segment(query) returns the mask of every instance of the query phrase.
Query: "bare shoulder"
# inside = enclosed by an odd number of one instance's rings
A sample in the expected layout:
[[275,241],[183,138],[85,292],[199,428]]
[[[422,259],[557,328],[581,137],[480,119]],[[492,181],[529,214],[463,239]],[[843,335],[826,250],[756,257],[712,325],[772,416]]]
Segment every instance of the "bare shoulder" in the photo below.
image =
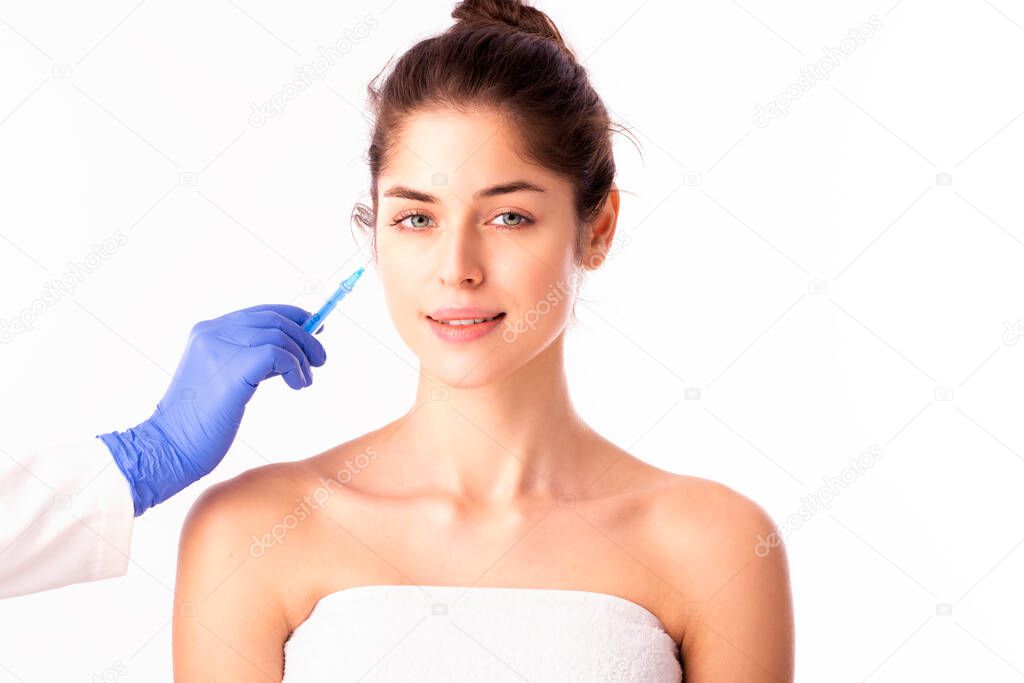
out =
[[294,491],[302,487],[303,481],[309,474],[303,461],[288,463],[274,463],[244,471],[232,478],[210,486],[199,496],[190,509],[181,532],[184,538],[216,532],[229,532],[234,528],[248,528],[264,519],[269,519],[280,512],[279,507],[286,506]]
[[179,574],[185,571],[215,573],[212,563],[219,562],[225,567],[239,566],[248,560],[248,566],[235,571],[236,575],[254,584],[264,579],[267,585],[258,587],[261,591],[277,584],[275,564],[287,562],[286,553],[270,552],[272,548],[283,545],[282,535],[287,534],[291,541],[309,533],[298,517],[310,508],[296,504],[305,491],[311,490],[315,475],[307,460],[275,463],[250,469],[207,488],[192,505],[183,524],[179,546]]
[[657,502],[659,512],[667,517],[662,519],[667,523],[673,519],[676,532],[683,532],[682,539],[700,543],[714,537],[718,543],[726,542],[731,549],[741,545],[743,552],[753,549],[759,535],[765,536],[775,529],[774,521],[761,505],[749,497],[726,485],[713,480],[685,475],[671,474]]
[[[231,478],[208,487],[191,506],[182,528],[179,552],[179,571],[189,562],[207,564],[213,561],[205,546],[214,546],[212,556],[221,557],[224,563],[237,562],[246,559],[288,562],[288,553],[272,553],[272,548],[284,545],[280,535],[286,534],[293,552],[297,552],[303,544],[291,542],[315,534],[315,524],[303,524],[320,502],[310,497],[325,487],[333,498],[355,489],[347,485],[353,468],[364,466],[363,458],[375,456],[358,450],[362,440],[356,439],[302,460],[273,463],[247,470]],[[246,569],[251,574],[266,574],[272,583],[278,583],[273,561],[261,561]]]
[[785,553],[773,518],[759,503],[725,484],[709,479],[660,471],[657,478],[660,482],[648,499],[646,516],[655,542],[665,551],[667,559],[685,558],[685,567],[679,565],[679,578],[698,592],[713,585],[731,567],[735,571],[764,557],[765,539],[776,539],[775,549],[781,551],[764,565],[784,563]]
[[281,520],[284,506],[291,501],[302,468],[300,463],[283,463],[256,468],[207,488],[191,507],[183,526],[179,544],[172,640],[176,680],[203,680],[214,669],[228,679],[280,678],[282,670],[282,647],[289,630],[282,585],[276,579],[282,558],[255,552],[255,539]]
[[[351,471],[378,456],[372,447],[364,447],[365,436],[338,445],[318,454],[296,461],[272,463],[247,470],[230,479],[218,483],[206,489],[193,505],[186,519],[184,533],[212,525],[218,525],[228,532],[233,525],[245,528],[265,526],[266,522],[280,521],[284,515],[295,514],[296,500],[327,479],[333,479],[340,483],[346,483],[346,468]],[[331,465],[341,462],[341,470]]]
[[620,452],[619,465],[608,489],[613,494],[609,500],[620,498],[626,502],[622,505],[609,507],[610,513],[628,521],[631,533],[651,544],[659,565],[675,576],[675,585],[684,585],[695,595],[712,590],[722,579],[724,571],[728,577],[743,567],[750,571],[786,573],[786,552],[773,518],[759,503],[729,486],[710,479],[674,473],[656,467],[624,452]]
[[[308,477],[303,462],[270,464],[245,471],[230,479],[209,486],[194,502],[185,519],[179,540],[178,581],[198,586],[223,579],[223,574],[230,571],[232,576],[231,587],[238,590],[255,589],[262,578],[273,575],[272,562],[253,562],[264,558],[264,554],[256,542],[288,513],[296,492],[302,488],[304,478]],[[271,585],[268,580],[266,586],[257,586],[261,591]]]
[[684,653],[688,652],[691,671],[704,671],[695,680],[718,680],[725,677],[747,680],[792,680],[793,650],[793,616],[787,553],[774,520],[764,508],[749,497],[721,483],[697,477],[670,475],[670,482],[652,502],[652,519],[656,521],[658,542],[665,562],[665,578],[673,583],[679,602],[673,607],[686,615],[683,642]]

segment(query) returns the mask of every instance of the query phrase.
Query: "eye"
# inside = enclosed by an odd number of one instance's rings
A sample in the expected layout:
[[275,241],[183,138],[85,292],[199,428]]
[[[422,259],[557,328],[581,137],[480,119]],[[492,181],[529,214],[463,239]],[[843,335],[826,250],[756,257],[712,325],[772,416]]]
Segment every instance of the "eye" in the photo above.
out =
[[515,211],[507,210],[497,215],[495,219],[508,218],[510,221],[502,221],[499,227],[509,230],[519,229],[532,222],[533,220]]
[[[421,232],[433,227],[432,219],[428,215],[415,211],[411,211],[397,217],[390,225],[398,230]],[[521,229],[526,225],[533,222],[533,219],[513,210],[507,210],[498,214],[494,219],[502,221],[498,224],[499,229],[509,231]]]
[[[400,216],[393,222],[389,224],[399,230],[422,231],[430,227],[430,217],[423,213],[411,212]],[[411,224],[407,224],[406,221],[412,219]]]

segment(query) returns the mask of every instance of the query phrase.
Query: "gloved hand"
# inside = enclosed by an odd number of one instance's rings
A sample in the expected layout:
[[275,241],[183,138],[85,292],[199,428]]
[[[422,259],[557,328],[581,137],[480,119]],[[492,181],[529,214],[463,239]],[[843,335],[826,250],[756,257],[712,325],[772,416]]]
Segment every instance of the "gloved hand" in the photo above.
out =
[[320,342],[301,327],[311,314],[296,306],[271,304],[251,307],[196,324],[191,330],[185,351],[169,387],[150,418],[128,431],[98,435],[110,449],[117,464],[130,483],[136,517],[150,507],[160,503],[213,470],[221,461],[235,438],[247,403],[262,380],[279,374],[292,389],[301,389],[312,384],[311,365],[319,367],[326,361],[326,353]]

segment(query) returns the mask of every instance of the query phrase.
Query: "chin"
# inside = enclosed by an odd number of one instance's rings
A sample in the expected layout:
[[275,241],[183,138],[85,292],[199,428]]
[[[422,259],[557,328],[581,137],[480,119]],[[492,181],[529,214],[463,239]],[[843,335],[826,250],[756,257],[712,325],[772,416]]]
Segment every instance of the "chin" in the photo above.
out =
[[469,389],[482,387],[502,379],[516,370],[523,362],[513,345],[506,344],[499,339],[494,343],[479,346],[473,349],[465,348],[446,344],[435,339],[426,341],[427,346],[421,347],[416,355],[420,358],[421,370],[425,375],[435,381],[454,388]]
[[543,354],[559,336],[562,329],[534,329],[529,333],[507,341],[498,336],[484,344],[477,342],[466,345],[449,344],[431,336],[416,350],[421,364],[421,371],[430,378],[452,388],[469,389],[482,387],[504,379],[522,369]]
[[451,360],[439,362],[435,360],[434,364],[430,366],[423,364],[422,369],[425,375],[446,386],[458,389],[473,389],[483,387],[493,383],[508,374],[490,366],[486,361],[475,367],[473,363],[458,362]]

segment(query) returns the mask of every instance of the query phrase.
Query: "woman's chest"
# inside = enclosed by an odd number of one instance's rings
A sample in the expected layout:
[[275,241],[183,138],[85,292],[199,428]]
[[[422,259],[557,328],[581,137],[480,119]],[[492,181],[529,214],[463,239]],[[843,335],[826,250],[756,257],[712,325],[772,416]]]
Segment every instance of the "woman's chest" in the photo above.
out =
[[654,613],[676,643],[682,638],[684,597],[663,578],[670,573],[657,539],[651,537],[650,525],[626,511],[609,506],[577,505],[570,498],[545,508],[520,510],[515,514],[486,513],[458,514],[428,506],[360,505],[325,507],[314,528],[293,547],[291,561],[304,569],[286,595],[287,617],[293,628],[304,621],[321,597],[356,586],[402,585],[473,586],[585,590],[622,597]]

